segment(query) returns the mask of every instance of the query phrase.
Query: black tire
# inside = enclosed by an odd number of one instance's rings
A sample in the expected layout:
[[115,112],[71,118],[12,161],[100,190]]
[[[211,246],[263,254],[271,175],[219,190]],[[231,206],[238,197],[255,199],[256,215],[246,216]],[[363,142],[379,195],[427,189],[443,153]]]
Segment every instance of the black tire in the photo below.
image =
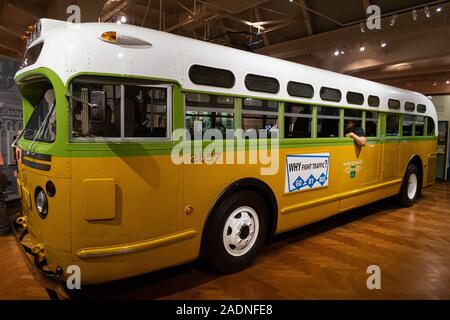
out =
[[[246,190],[244,191],[239,191],[226,198],[211,215],[208,221],[205,232],[202,245],[202,257],[211,267],[220,272],[227,274],[237,272],[246,268],[254,261],[264,243],[268,233],[268,212],[263,198],[256,193],[251,191]],[[257,236],[252,246],[252,241],[250,241],[248,252],[240,256],[235,256],[229,253],[225,247],[224,234],[224,230],[228,219],[233,213],[237,216],[235,210],[243,207],[248,207],[252,209],[256,212],[259,225]],[[241,233],[245,226],[241,229],[237,228]],[[254,214],[248,212],[249,217]],[[226,228],[228,232],[232,228]],[[249,240],[248,235],[245,239]],[[254,232],[256,235],[256,226]]]
[[[404,177],[400,191],[397,198],[402,206],[408,207],[412,206],[415,201],[420,197],[421,189],[422,186],[421,179],[418,168],[414,164],[410,164],[407,169]],[[410,177],[414,174],[417,180],[415,193],[411,194],[407,191],[410,184]]]

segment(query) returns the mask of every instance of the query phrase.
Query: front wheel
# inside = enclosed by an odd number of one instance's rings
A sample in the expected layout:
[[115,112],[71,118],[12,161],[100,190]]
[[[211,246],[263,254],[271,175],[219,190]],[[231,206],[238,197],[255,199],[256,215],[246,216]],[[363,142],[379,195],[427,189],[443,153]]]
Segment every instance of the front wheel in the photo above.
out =
[[398,196],[400,203],[404,206],[411,206],[418,197],[419,198],[421,185],[419,177],[420,177],[418,169],[414,164],[409,165],[405,174],[400,192]]
[[239,271],[250,265],[256,257],[266,238],[267,234],[267,210],[264,200],[257,194],[251,191],[239,191],[223,201],[209,219],[203,245],[203,256],[213,268],[223,273],[231,273]]

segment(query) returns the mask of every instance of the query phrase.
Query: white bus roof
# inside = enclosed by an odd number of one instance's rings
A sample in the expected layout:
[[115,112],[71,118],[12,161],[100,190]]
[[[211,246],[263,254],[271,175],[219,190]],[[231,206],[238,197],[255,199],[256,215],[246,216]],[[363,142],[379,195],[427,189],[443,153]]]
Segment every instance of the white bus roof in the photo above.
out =
[[[278,59],[209,43],[154,30],[125,24],[95,23],[75,24],[56,20],[42,19],[42,35],[33,42],[31,46],[44,42],[42,52],[36,63],[20,70],[16,76],[39,67],[49,68],[57,74],[65,83],[78,74],[84,73],[103,74],[111,74],[172,80],[179,82],[185,90],[190,90],[243,96],[296,101],[308,103],[359,108],[375,111],[393,111],[388,108],[388,99],[395,99],[401,101],[401,108],[393,112],[408,113],[404,109],[405,102],[426,105],[426,116],[430,116],[437,122],[436,110],[431,100],[422,94],[374,82]],[[236,81],[234,87],[229,89],[194,84],[190,79],[188,73],[190,67],[195,64],[233,71]],[[247,74],[253,74],[276,78],[280,84],[280,91],[276,94],[249,91],[246,87],[244,81]],[[100,37],[106,31],[115,31],[118,35],[137,39],[150,43],[151,46],[118,45],[105,42]],[[288,94],[287,87],[289,81],[311,84],[314,89],[314,97],[310,99],[293,97]],[[342,99],[340,103],[324,101],[320,98],[320,87],[329,87],[339,89],[342,93]],[[348,91],[363,93],[365,97],[363,106],[349,105],[344,97]],[[368,95],[379,96],[381,104],[379,108],[373,108],[368,105]]]

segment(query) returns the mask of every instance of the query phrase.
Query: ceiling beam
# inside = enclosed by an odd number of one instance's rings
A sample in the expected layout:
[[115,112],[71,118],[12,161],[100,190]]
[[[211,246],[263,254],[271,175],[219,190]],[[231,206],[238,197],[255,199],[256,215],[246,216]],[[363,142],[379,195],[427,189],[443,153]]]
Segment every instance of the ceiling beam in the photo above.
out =
[[[389,23],[389,17],[383,18],[382,23],[383,29],[377,30],[362,34],[360,30],[359,25],[355,25],[292,40],[272,45],[255,50],[259,53],[283,59],[291,59],[320,50],[354,45],[360,43],[366,43],[372,41],[394,37],[399,37],[410,36],[414,33],[418,34],[422,31],[432,28],[440,29],[441,33],[450,26],[450,19],[439,18],[438,16],[415,23],[412,20],[409,12],[399,15],[395,27],[388,27]],[[448,3],[444,8],[447,13],[450,9]]]
[[100,18],[101,23],[102,22],[106,22],[113,18],[116,15],[125,10],[136,3],[139,0],[122,0],[115,6],[108,11],[104,13],[103,14]]
[[311,36],[314,34],[314,29],[312,25],[311,17],[308,11],[306,8],[305,0],[299,0],[299,2],[301,5],[300,7],[303,18],[304,23],[307,31],[308,35]]

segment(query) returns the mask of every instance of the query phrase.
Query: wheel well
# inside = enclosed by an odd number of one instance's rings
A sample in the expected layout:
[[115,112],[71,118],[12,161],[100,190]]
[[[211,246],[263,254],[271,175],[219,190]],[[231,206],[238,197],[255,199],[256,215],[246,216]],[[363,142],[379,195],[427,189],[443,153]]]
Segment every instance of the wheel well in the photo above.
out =
[[419,155],[414,155],[410,160],[408,164],[408,167],[410,164],[414,164],[418,169],[419,173],[419,183],[420,181],[419,195],[421,195],[422,188],[423,184],[423,177],[424,179],[423,172],[423,163]]
[[270,242],[276,230],[278,217],[278,207],[276,199],[274,194],[270,187],[265,183],[259,179],[251,178],[246,178],[235,181],[223,190],[212,206],[209,211],[203,227],[202,240],[202,247],[204,243],[204,236],[206,232],[208,225],[209,219],[214,211],[215,211],[222,201],[223,201],[232,194],[239,191],[248,190],[252,191],[256,193],[261,196],[265,203],[268,209],[269,217],[269,234],[267,242]]

